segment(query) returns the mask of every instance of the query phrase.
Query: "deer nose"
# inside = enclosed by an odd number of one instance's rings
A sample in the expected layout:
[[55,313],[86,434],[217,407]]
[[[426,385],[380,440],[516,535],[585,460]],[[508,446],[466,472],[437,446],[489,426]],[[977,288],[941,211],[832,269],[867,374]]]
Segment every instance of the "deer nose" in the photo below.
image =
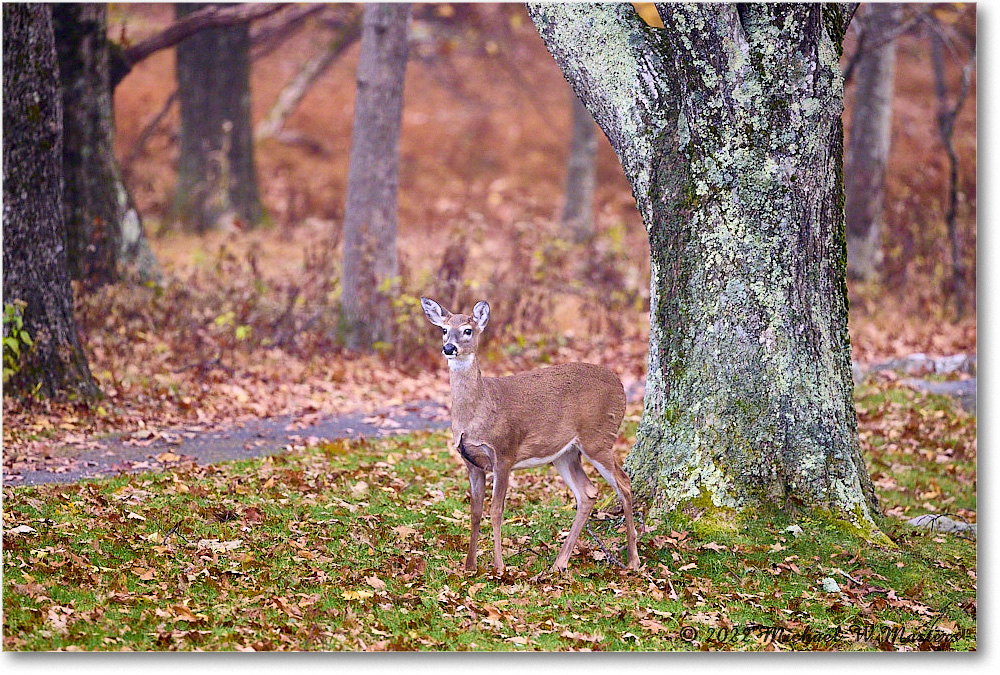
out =
[[446,343],[443,348],[443,353],[448,356],[452,356],[456,355],[458,350],[456,345],[452,343]]

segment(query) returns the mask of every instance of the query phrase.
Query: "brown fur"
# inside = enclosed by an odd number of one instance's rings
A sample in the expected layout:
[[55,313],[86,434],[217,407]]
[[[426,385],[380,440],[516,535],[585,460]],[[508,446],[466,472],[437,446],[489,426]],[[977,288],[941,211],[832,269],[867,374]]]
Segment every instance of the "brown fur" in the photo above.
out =
[[577,498],[577,514],[569,534],[552,568],[563,571],[596,500],[597,490],[582,468],[581,456],[585,456],[615,488],[624,510],[629,568],[639,567],[629,479],[614,454],[613,447],[625,410],[624,388],[615,374],[599,365],[571,363],[499,378],[482,378],[477,356],[478,339],[489,318],[489,306],[478,302],[472,315],[452,314],[433,301],[423,298],[422,303],[429,320],[443,330],[444,351],[450,358],[453,441],[469,472],[472,503],[472,530],[466,568],[476,570],[476,550],[485,492],[485,471],[494,471],[491,512],[494,540],[494,565],[499,572],[503,570],[500,529],[510,470],[552,462]]

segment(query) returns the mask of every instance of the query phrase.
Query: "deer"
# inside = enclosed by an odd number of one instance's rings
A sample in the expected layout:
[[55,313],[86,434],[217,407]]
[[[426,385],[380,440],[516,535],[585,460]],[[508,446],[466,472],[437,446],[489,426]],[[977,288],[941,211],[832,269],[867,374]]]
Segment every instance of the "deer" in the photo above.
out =
[[623,508],[627,540],[627,568],[639,569],[630,480],[612,450],[627,406],[624,388],[618,376],[604,367],[586,363],[569,363],[501,377],[483,377],[477,354],[480,338],[491,316],[488,302],[476,302],[471,315],[452,313],[430,298],[421,297],[421,305],[428,321],[443,331],[443,354],[448,363],[452,396],[451,419],[452,444],[467,468],[471,500],[471,531],[465,570],[477,572],[477,549],[484,506],[486,472],[493,474],[490,514],[493,538],[493,564],[496,574],[503,574],[501,527],[510,474],[513,470],[552,464],[575,497],[577,507],[573,524],[550,571],[565,572],[576,543],[597,501],[598,489],[584,470],[581,458],[586,458],[613,488]]

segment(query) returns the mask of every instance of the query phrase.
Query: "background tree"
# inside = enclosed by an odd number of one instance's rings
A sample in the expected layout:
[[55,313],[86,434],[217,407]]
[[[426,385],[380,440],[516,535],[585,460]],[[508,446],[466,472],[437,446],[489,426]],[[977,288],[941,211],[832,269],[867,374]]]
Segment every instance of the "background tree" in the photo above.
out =
[[629,4],[532,4],[528,10],[546,45],[618,154],[649,235],[651,255],[651,321],[647,387],[637,442],[626,462],[635,489],[657,508],[674,508],[688,504],[733,509],[777,501],[821,506],[875,533],[870,515],[877,502],[859,449],[848,334],[842,179],[842,80],[838,59],[853,5],[713,4],[657,4],[665,29],[647,27]]
[[411,8],[409,4],[369,4],[364,7],[360,58],[357,74],[357,88],[345,207],[342,297],[342,331],[345,344],[349,349],[368,349],[378,342],[391,342],[393,333],[392,288],[398,275],[396,242],[399,159],[399,139],[402,114],[403,86],[408,53],[407,26]]
[[46,396],[65,391],[87,399],[99,394],[80,343],[73,313],[73,297],[67,267],[61,194],[62,112],[50,4],[9,4],[3,6],[3,294],[5,304],[22,301],[24,328],[30,335],[35,346],[22,352],[18,372],[5,386],[5,393],[27,394],[37,385]]
[[596,183],[596,163],[597,141],[594,120],[590,113],[574,92],[570,89],[570,95],[572,110],[572,129],[565,190],[565,202],[562,215],[562,227],[572,241],[579,243],[590,241],[594,235],[594,195]]
[[862,9],[858,20],[860,24],[859,52],[854,69],[855,79],[854,110],[846,155],[845,177],[848,272],[854,279],[871,280],[877,276],[882,257],[881,239],[886,173],[891,141],[892,106],[895,75],[895,32],[901,22],[902,6],[895,3],[867,3]]
[[951,47],[952,56],[956,56],[955,46],[946,40],[947,33],[931,11],[928,22],[931,28],[931,53],[937,102],[937,120],[938,134],[948,159],[948,176],[947,207],[945,219],[952,259],[952,273],[948,284],[956,306],[955,321],[961,319],[965,311],[966,292],[965,271],[957,220],[959,201],[959,163],[953,142],[954,124],[969,92],[976,63],[976,45],[974,37],[967,44],[967,59],[963,65],[954,97],[948,91],[945,62],[946,47]]
[[140,216],[123,182],[113,148],[114,123],[109,64],[109,43],[107,39],[107,4],[66,3],[52,5],[52,20],[58,57],[63,111],[63,181],[68,265],[71,277],[92,284],[113,283],[131,270],[143,279],[156,278],[160,273],[145,236]]
[[[174,202],[175,215],[186,225],[200,231],[212,229],[223,216],[233,216],[252,226],[263,218],[254,161],[250,90],[249,33],[247,25],[243,23],[235,26],[203,29],[179,43],[176,52],[181,121],[177,189]],[[178,3],[175,8],[178,19],[203,9],[203,5]]]

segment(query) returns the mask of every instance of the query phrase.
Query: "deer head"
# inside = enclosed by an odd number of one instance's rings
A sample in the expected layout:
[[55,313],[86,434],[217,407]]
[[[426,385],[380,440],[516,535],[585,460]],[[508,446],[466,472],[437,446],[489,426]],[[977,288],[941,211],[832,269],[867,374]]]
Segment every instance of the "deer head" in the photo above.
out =
[[479,338],[489,321],[490,309],[488,303],[481,301],[474,306],[472,315],[454,314],[432,299],[421,297],[421,304],[426,316],[431,323],[441,329],[443,343],[442,352],[452,366],[471,361],[475,356],[478,349]]

